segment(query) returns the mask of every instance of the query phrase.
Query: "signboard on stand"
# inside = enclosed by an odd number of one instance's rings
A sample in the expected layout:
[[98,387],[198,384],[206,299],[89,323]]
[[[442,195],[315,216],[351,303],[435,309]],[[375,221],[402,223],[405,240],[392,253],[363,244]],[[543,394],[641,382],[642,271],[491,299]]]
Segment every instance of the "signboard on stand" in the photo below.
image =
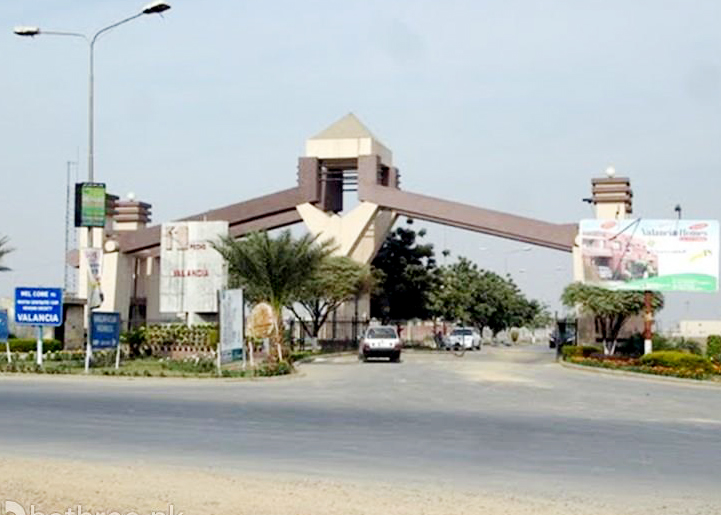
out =
[[583,279],[585,283],[616,290],[708,292],[717,292],[719,285],[719,222],[714,220],[582,220],[580,226],[581,253],[583,262]]
[[227,275],[225,262],[221,255],[212,247],[211,242],[217,242],[220,238],[228,235],[228,223],[224,221],[198,222],[193,221],[166,223],[162,225],[161,239],[160,290],[160,311],[166,313],[218,313],[218,292],[225,287]]
[[9,344],[9,324],[8,315],[6,310],[0,310],[0,343],[5,343],[7,360],[9,364],[11,360]]
[[41,326],[58,326],[62,325],[63,319],[63,293],[61,288],[36,288],[20,287],[15,289],[15,323],[22,325]]
[[116,312],[91,312],[91,340],[92,350],[114,349],[119,345],[120,337],[120,330],[121,324],[120,313]]
[[22,325],[29,325],[37,327],[36,363],[41,367],[43,355],[42,326],[60,326],[63,322],[63,290],[59,288],[43,288],[21,287],[15,289],[15,323]]
[[223,364],[240,360],[245,360],[244,351],[244,298],[242,289],[235,289],[231,290],[223,290],[220,294],[220,328],[219,351],[219,364]]

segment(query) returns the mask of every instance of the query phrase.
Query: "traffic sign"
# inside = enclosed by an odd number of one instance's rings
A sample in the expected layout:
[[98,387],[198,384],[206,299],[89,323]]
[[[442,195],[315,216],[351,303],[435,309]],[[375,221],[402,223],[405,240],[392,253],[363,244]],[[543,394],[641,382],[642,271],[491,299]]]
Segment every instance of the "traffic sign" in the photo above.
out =
[[6,310],[0,310],[0,342],[6,342],[9,336],[8,319],[8,315]]
[[119,343],[120,329],[120,314],[117,312],[92,312],[91,317],[91,344],[93,350],[108,349],[117,347]]
[[61,288],[43,288],[21,287],[15,289],[15,323],[23,325],[46,326],[60,326],[63,322],[63,293]]

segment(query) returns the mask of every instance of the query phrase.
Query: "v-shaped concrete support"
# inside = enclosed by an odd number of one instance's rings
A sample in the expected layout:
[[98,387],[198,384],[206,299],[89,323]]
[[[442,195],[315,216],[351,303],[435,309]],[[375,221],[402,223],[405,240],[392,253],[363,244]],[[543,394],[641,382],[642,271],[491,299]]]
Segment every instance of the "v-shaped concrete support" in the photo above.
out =
[[363,202],[345,215],[327,213],[308,203],[300,204],[296,208],[309,231],[323,241],[333,239],[338,247],[336,251],[338,255],[348,256],[357,262],[367,264],[372,260],[396,220],[397,216],[394,212],[380,208],[377,204],[369,202]]

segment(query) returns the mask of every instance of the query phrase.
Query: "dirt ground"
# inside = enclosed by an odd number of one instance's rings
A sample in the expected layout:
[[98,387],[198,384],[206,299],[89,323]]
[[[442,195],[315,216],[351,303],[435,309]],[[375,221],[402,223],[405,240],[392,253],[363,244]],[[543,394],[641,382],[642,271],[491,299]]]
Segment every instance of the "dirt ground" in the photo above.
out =
[[464,492],[434,487],[408,487],[383,484],[294,479],[254,475],[231,475],[218,471],[136,465],[108,465],[80,462],[0,458],[0,502],[9,500],[19,503],[29,515],[33,504],[35,514],[71,513],[78,514],[78,504],[82,507],[81,513],[130,514],[197,515],[371,515],[447,515],[451,514],[518,515],[599,515],[619,512],[568,501],[556,502],[526,498],[490,496],[477,492]]

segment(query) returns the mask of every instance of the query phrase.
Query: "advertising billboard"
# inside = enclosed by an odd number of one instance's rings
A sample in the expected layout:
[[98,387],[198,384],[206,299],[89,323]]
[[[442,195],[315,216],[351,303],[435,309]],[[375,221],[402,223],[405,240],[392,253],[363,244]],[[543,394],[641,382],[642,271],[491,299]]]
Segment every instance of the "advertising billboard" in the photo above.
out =
[[106,219],[106,185],[103,183],[89,183],[77,183],[75,190],[75,227],[104,227]]
[[224,221],[198,222],[197,221],[166,223],[162,225],[161,236],[160,291],[160,311],[166,313],[218,313],[218,292],[225,287],[227,280],[227,270],[222,256],[209,244],[228,234],[228,223]]
[[223,290],[220,295],[220,336],[219,341],[220,353],[219,358],[221,364],[244,359],[243,353],[244,349],[244,301],[242,289],[234,289],[232,290]]
[[719,264],[719,221],[679,220],[638,220],[583,220],[580,224],[580,239],[584,282],[617,290],[712,292],[718,291]]

